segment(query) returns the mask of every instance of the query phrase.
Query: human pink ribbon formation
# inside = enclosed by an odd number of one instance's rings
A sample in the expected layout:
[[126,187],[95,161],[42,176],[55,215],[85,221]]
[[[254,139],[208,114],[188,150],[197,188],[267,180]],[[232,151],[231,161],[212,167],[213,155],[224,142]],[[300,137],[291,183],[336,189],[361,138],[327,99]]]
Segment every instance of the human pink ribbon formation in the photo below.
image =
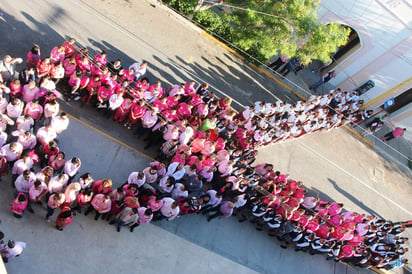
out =
[[[329,130],[350,122],[355,123],[368,119],[372,112],[360,110],[363,103],[356,92],[346,92],[336,89],[323,96],[312,96],[308,100],[290,104],[279,101],[275,103],[256,102],[253,106],[244,107],[238,112],[232,107],[230,98],[219,98],[209,90],[207,83],[197,84],[193,81],[164,88],[159,80],[153,83],[146,77],[147,62],[137,62],[124,69],[120,59],[109,62],[105,50],[92,56],[86,48],[77,48],[75,38],[53,48],[47,58],[41,58],[40,46],[36,45],[29,51],[26,62],[27,67],[16,73],[16,66],[24,60],[6,56],[0,64],[1,81],[0,122],[0,172],[3,176],[11,169],[15,197],[10,209],[15,218],[21,218],[25,210],[34,212],[33,205],[45,203],[47,207],[47,222],[59,208],[55,223],[57,229],[62,230],[71,223],[75,212],[95,213],[95,220],[101,218],[116,226],[117,232],[126,225],[132,231],[141,224],[164,219],[170,221],[179,216],[196,213],[207,215],[207,220],[237,216],[240,222],[248,220],[256,225],[256,230],[263,230],[280,241],[282,248],[294,247],[296,251],[305,251],[311,254],[325,254],[327,259],[347,262],[360,267],[376,267],[390,269],[404,265],[407,248],[402,247],[408,239],[400,236],[409,222],[396,223],[373,216],[343,210],[343,204],[323,201],[309,195],[301,183],[273,169],[273,165],[264,163],[253,166],[258,148],[321,130]],[[152,146],[159,147],[157,160],[141,171],[133,171],[122,186],[115,188],[110,178],[95,180],[89,172],[77,177],[82,163],[78,157],[69,158],[58,146],[56,139],[69,126],[69,118],[60,108],[58,98],[73,101],[96,108],[109,119],[120,123],[146,142],[145,150]],[[7,254],[7,246],[2,246],[3,254]]]

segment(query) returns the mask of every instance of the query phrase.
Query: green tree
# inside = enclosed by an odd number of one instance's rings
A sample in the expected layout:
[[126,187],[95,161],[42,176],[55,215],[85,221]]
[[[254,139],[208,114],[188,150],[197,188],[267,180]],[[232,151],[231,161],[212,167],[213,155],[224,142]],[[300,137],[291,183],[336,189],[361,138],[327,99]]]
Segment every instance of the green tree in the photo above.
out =
[[261,61],[266,62],[271,56],[275,55],[279,52],[289,56],[299,56],[304,64],[308,64],[315,59],[325,62],[330,59],[329,55],[336,51],[337,47],[346,44],[350,30],[338,24],[333,23],[326,25],[319,21],[316,13],[319,4],[319,0],[283,0],[279,1],[255,0],[227,0],[231,13],[223,20],[230,20],[233,27],[232,41],[238,46]]
[[[335,52],[338,47],[346,43],[350,32],[349,28],[342,27],[340,24],[332,23],[325,25],[319,21],[316,13],[320,0],[228,0],[224,2],[218,0],[214,1],[204,0],[168,0],[169,6],[194,19],[209,30],[240,48],[260,61],[265,63],[274,55],[281,53],[290,57],[299,56],[303,64],[308,64],[313,60],[319,60],[325,62],[330,61],[330,55]],[[231,12],[224,12],[218,16],[209,9],[216,6],[224,7]]]

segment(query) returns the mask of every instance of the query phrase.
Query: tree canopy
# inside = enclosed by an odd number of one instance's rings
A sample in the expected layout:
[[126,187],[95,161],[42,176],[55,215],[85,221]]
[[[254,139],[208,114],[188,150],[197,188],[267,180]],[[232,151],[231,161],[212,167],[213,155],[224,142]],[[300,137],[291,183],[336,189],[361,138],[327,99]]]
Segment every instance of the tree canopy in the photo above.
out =
[[[351,30],[336,23],[325,24],[319,21],[317,14],[320,0],[227,0],[216,5],[204,0],[171,0],[176,4],[190,8],[189,14],[194,12],[194,19],[201,18],[201,24],[206,24],[209,30],[217,29],[225,31],[216,34],[221,36],[254,57],[263,62],[267,62],[271,56],[281,53],[290,57],[295,56],[300,57],[303,64],[307,64],[314,60],[325,62],[330,61],[330,55],[334,53],[338,47],[346,43]],[[219,16],[213,11],[204,8],[216,6],[225,7],[224,12],[218,12]],[[212,19],[213,23],[207,24],[208,18]],[[212,26],[219,23],[219,29]]]

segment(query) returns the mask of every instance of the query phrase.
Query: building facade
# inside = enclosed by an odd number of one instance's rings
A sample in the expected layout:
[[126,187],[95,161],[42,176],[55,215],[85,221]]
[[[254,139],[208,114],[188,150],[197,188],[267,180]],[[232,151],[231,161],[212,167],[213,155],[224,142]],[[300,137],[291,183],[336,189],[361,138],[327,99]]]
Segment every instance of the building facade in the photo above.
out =
[[[352,29],[350,41],[346,47],[339,49],[335,56],[334,62],[325,69],[328,70],[335,70],[338,76],[329,83],[346,90],[354,90],[364,85],[361,99],[365,100],[366,109],[372,109],[376,112],[384,111],[390,114],[389,120],[393,125],[408,128],[405,137],[412,143],[412,0],[322,0],[318,14],[321,21],[326,22],[336,22],[349,27]],[[384,109],[385,102],[392,99],[393,104]],[[364,84],[372,80],[373,87]]]

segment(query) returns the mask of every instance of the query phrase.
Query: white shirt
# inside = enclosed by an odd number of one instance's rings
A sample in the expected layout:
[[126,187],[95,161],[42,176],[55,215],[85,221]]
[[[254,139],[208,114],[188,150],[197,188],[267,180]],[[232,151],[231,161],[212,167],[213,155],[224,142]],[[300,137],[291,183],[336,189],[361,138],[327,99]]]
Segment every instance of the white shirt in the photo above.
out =
[[170,164],[167,170],[166,176],[170,175],[174,177],[176,181],[182,179],[185,173],[185,169],[183,168],[179,170],[177,170],[177,168],[179,164],[178,162],[174,162]]
[[145,175],[144,174],[142,179],[139,179],[138,176],[139,172],[131,172],[128,178],[128,184],[136,184],[139,188],[145,183],[146,179]]
[[53,140],[58,136],[53,128],[49,128],[48,132],[46,129],[46,127],[42,127],[38,129],[37,132],[36,136],[38,141],[43,145],[45,145],[49,143],[49,142]]
[[180,210],[178,206],[175,208],[174,209],[171,207],[172,205],[175,201],[174,199],[167,197],[166,197],[162,199],[163,203],[163,205],[160,209],[161,214],[169,219],[166,220],[170,221],[174,219],[179,214]]
[[51,121],[51,125],[53,129],[54,129],[57,134],[61,134],[64,130],[66,130],[69,124],[69,119],[67,116],[63,118],[60,116],[54,116]]
[[172,198],[176,200],[181,198],[185,198],[188,197],[188,191],[186,190],[182,190],[182,186],[184,186],[184,185],[180,183],[176,183],[171,193]]
[[23,174],[18,176],[15,181],[14,184],[16,188],[17,191],[20,192],[28,193],[31,187],[34,183],[36,181],[36,177],[34,173],[33,174],[31,171],[30,176],[26,181],[23,176]]
[[25,170],[30,169],[33,167],[33,162],[31,158],[30,159],[28,163],[26,163],[25,164],[24,159],[20,159],[15,162],[12,169],[12,174],[14,174],[21,175]]
[[17,151],[11,151],[10,148],[10,144],[7,144],[3,146],[0,150],[0,155],[5,157],[9,163],[10,162],[17,160],[19,158],[21,153],[23,149],[23,146],[19,143],[15,143],[17,147],[16,150]]
[[30,118],[26,120],[24,117],[25,116],[19,116],[16,121],[16,126],[18,130],[22,129],[24,131],[30,131],[31,129],[34,125],[34,121],[30,116]]
[[19,255],[24,251],[22,250],[26,247],[26,243],[24,242],[15,242],[15,246],[12,248],[8,248],[10,247],[6,246],[6,250],[7,252],[2,255],[8,259],[11,259]]
[[69,179],[68,175],[64,174],[63,173],[64,178],[60,180],[59,179],[60,175],[53,176],[50,180],[48,184],[48,187],[49,193],[58,192],[62,192],[63,189],[66,185]]
[[80,169],[81,164],[81,162],[79,166],[74,165],[71,161],[72,160],[67,160],[64,166],[64,173],[71,177],[75,176],[79,169]]

